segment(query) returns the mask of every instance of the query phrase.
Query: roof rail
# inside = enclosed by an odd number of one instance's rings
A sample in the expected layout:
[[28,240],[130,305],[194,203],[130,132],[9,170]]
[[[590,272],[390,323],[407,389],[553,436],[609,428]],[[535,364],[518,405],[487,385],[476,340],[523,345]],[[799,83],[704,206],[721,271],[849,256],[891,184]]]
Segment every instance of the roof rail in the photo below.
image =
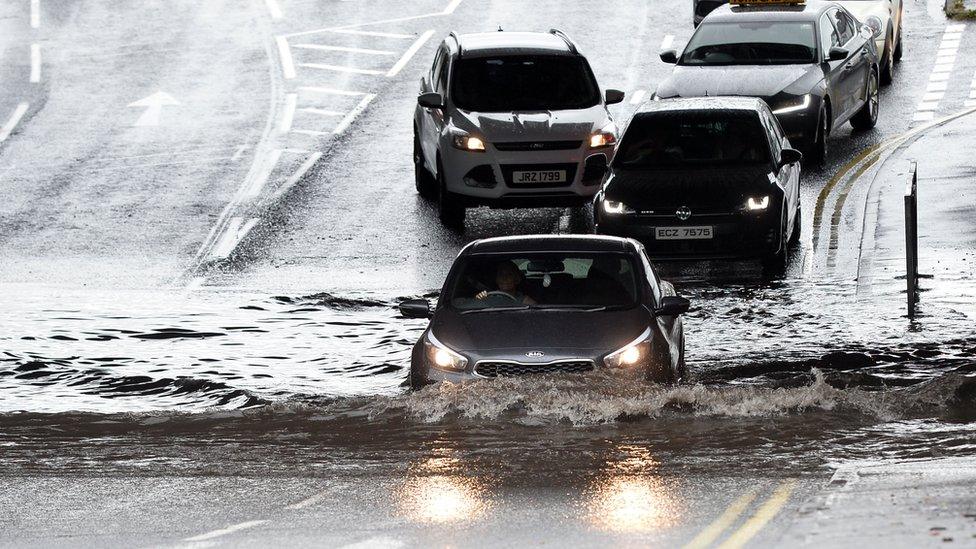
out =
[[577,48],[574,42],[570,39],[566,33],[561,30],[555,28],[551,28],[549,33],[558,37],[562,39],[566,44],[571,52],[575,54],[579,53]]

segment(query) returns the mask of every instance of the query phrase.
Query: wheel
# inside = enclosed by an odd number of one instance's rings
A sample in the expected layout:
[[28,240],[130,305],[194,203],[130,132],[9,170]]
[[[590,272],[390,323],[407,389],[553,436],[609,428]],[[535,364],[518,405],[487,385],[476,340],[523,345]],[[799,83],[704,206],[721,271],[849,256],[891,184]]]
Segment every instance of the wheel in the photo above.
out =
[[790,246],[794,246],[799,243],[801,237],[802,219],[802,208],[798,207],[795,218],[792,233],[791,233],[789,242]]
[[780,276],[785,273],[788,260],[788,252],[789,244],[786,236],[787,226],[785,211],[781,223],[780,244],[776,251],[770,252],[762,259],[763,272],[768,276]]
[[902,29],[899,25],[897,36],[897,42],[893,54],[893,61],[897,63],[901,61],[903,54],[903,38]]
[[413,157],[415,177],[415,186],[418,193],[425,198],[434,198],[437,190],[437,182],[425,165],[419,138],[416,128],[415,127],[414,132]]
[[827,107],[824,104],[821,108],[818,118],[818,125],[815,138],[809,147],[806,156],[810,161],[812,165],[819,166],[825,162],[828,151],[829,119]]
[[685,343],[684,336],[682,335],[679,349],[678,372],[678,377],[680,381],[688,381],[688,372],[686,363],[685,358]]
[[466,212],[464,206],[459,204],[456,199],[451,196],[446,187],[446,183],[443,166],[438,162],[437,186],[438,190],[438,216],[441,221],[446,227],[454,229],[459,229],[463,227]]
[[424,387],[429,384],[427,380],[421,373],[418,369],[415,368],[413,364],[411,364],[409,375],[409,385],[412,390],[418,390]]
[[881,76],[880,80],[881,84],[886,86],[891,84],[893,79],[894,65],[894,48],[890,47],[893,45],[893,33],[889,30],[886,39],[886,46],[882,57]]
[[851,119],[851,124],[854,129],[860,131],[864,131],[869,130],[875,127],[878,118],[879,94],[878,75],[873,71],[869,77],[867,87],[867,99],[864,105]]

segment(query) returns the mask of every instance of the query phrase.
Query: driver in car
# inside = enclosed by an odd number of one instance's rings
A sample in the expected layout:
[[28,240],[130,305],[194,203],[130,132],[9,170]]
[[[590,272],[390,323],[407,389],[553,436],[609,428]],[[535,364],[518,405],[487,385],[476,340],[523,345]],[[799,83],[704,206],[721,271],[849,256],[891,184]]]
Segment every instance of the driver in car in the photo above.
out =
[[519,286],[522,282],[524,278],[520,269],[510,260],[497,264],[495,276],[496,291],[483,290],[475,295],[475,299],[482,300],[486,299],[491,295],[504,294],[509,297],[514,301],[528,305],[536,305],[537,301],[523,293],[519,290]]

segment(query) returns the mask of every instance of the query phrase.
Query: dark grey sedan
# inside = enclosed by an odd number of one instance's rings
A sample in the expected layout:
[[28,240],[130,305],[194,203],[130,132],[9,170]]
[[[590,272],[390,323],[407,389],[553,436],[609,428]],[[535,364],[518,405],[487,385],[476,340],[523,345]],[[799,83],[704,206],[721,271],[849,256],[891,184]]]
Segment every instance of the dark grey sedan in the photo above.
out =
[[658,278],[640,243],[631,239],[600,236],[531,236],[486,239],[471,243],[460,252],[446,280],[437,307],[432,311],[427,300],[406,300],[399,308],[404,317],[432,319],[412,352],[410,386],[416,389],[430,383],[541,374],[581,374],[599,369],[637,371],[653,382],[675,382],[686,376],[682,316],[689,306],[688,300],[677,296],[671,284]]

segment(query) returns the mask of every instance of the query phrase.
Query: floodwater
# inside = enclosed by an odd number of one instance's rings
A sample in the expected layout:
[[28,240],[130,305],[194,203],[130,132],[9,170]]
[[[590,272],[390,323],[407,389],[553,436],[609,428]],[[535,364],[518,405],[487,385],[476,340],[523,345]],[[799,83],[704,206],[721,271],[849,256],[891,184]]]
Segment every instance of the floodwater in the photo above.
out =
[[415,467],[419,456],[450,461],[462,457],[470,478],[543,477],[568,469],[584,471],[616,451],[624,462],[635,447],[684,472],[738,467],[737,463],[822,473],[829,465],[851,459],[900,458],[969,455],[976,451],[976,337],[965,315],[930,307],[922,318],[910,323],[895,304],[855,299],[852,284],[792,279],[768,282],[698,280],[692,275],[669,276],[694,305],[685,324],[691,380],[678,386],[660,386],[603,372],[579,377],[486,380],[460,386],[442,385],[411,393],[405,386],[410,350],[427,322],[400,318],[395,305],[404,298],[437,295],[423,290],[411,295],[257,295],[230,291],[160,292],[24,289],[0,315],[0,440],[7,474],[52,471],[235,473],[286,471],[313,475],[320,471]]

